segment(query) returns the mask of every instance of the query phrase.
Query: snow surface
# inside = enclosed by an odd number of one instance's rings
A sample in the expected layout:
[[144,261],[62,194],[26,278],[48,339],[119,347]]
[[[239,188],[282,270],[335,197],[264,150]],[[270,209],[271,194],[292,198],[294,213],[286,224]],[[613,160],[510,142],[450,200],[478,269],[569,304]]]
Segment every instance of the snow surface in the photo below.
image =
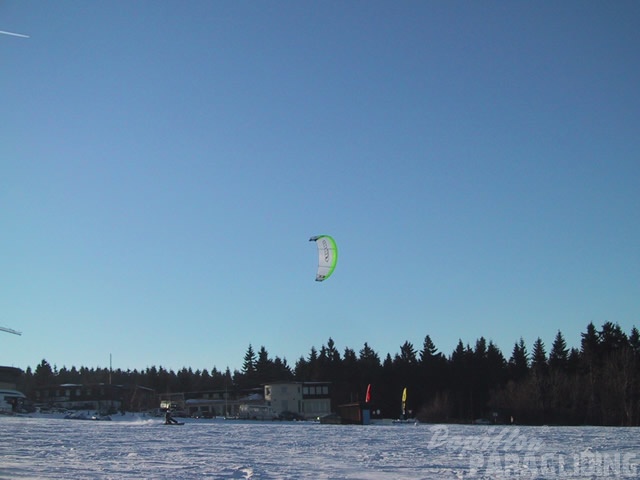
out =
[[403,479],[592,478],[640,478],[640,430],[632,428],[484,426],[476,425],[381,425],[359,426],[324,425],[308,422],[264,422],[186,419],[185,426],[165,426],[160,419],[129,414],[114,416],[112,421],[88,421],[43,417],[0,417],[0,479],[303,479]]

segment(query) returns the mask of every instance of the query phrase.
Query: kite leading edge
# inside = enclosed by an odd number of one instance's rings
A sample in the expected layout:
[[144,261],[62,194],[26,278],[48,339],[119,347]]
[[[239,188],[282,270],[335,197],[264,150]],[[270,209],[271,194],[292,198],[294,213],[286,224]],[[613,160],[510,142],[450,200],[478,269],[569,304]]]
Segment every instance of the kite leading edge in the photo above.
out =
[[316,281],[323,281],[330,277],[335,269],[338,255],[336,242],[333,238],[327,235],[321,235],[317,236],[311,237],[309,241],[315,241],[318,251],[318,267],[316,277]]

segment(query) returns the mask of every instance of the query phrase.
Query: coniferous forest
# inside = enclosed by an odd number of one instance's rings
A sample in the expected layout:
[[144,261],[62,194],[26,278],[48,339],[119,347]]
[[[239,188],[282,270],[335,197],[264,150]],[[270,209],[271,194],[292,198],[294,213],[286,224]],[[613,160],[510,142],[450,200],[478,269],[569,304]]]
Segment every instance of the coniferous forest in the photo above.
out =
[[18,387],[29,396],[38,387],[71,383],[91,384],[110,381],[115,384],[153,388],[158,393],[192,392],[225,390],[239,394],[266,383],[281,381],[331,381],[333,410],[340,404],[364,401],[367,386],[371,385],[372,400],[370,407],[375,416],[396,418],[400,416],[402,389],[407,388],[407,406],[411,415],[424,422],[468,422],[480,419],[491,421],[524,424],[607,425],[635,426],[640,424],[640,332],[634,327],[628,335],[616,324],[606,321],[599,330],[592,322],[581,335],[580,347],[568,348],[562,332],[558,331],[552,345],[547,346],[538,338],[529,348],[521,338],[506,356],[493,342],[480,338],[472,345],[460,342],[449,356],[439,351],[428,334],[418,347],[407,340],[393,356],[388,353],[383,357],[366,343],[357,351],[348,347],[339,352],[332,337],[318,349],[313,347],[292,366],[279,357],[271,357],[265,347],[248,346],[241,371],[195,370],[186,366],[177,372],[153,366],[141,371],[55,367],[44,360],[33,369],[27,368]]

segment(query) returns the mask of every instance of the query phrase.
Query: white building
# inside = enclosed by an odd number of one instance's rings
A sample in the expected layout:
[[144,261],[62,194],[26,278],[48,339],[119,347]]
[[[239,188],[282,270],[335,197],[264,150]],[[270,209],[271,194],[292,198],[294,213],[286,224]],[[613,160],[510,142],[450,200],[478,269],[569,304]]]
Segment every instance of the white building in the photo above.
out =
[[20,392],[15,390],[5,389],[0,389],[0,413],[4,413],[8,414],[13,413],[20,411],[21,407],[26,400],[25,395]]
[[23,371],[14,367],[4,366],[0,366],[0,413],[14,413],[23,411],[27,400],[24,394],[16,390],[18,381]]
[[277,382],[264,385],[264,396],[265,402],[276,414],[291,413],[309,419],[331,414],[330,382]]

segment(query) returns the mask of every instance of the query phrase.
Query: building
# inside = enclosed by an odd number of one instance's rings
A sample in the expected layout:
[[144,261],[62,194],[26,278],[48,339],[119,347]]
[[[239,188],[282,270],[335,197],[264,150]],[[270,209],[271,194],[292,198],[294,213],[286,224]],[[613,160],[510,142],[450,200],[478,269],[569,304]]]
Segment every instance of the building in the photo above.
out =
[[342,404],[338,406],[338,414],[341,424],[349,424],[370,425],[370,410],[359,403]]
[[272,419],[276,416],[266,404],[261,388],[247,389],[240,392],[221,390],[203,391],[159,394],[160,410],[171,408],[174,412],[174,416],[185,416],[201,418],[211,418],[218,417],[252,419]]
[[58,409],[65,410],[90,410],[102,413],[113,413],[134,407],[139,410],[152,408],[155,403],[156,395],[153,390],[139,386],[131,387],[102,383],[95,384],[63,384],[38,388],[34,392],[34,403],[42,410]]
[[278,418],[289,419],[297,418],[314,419],[327,415],[331,412],[330,382],[276,382],[263,385],[262,389],[255,389],[245,390],[237,396],[230,392],[222,391],[197,392],[166,394],[160,394],[161,404],[169,405],[181,414],[193,417],[215,417],[219,416],[261,420],[269,420]]
[[239,407],[238,418],[242,419],[259,420],[274,420],[278,418],[278,414],[274,410],[265,400],[262,394],[255,393],[239,400]]
[[318,418],[331,413],[330,382],[277,382],[264,385],[264,398],[266,405],[270,406],[276,414],[280,415],[287,414],[294,414],[306,419]]
[[25,395],[18,391],[17,390],[17,383],[22,374],[22,370],[18,368],[5,366],[0,366],[0,413],[13,413],[25,411],[28,411],[29,409]]
[[302,385],[303,400],[302,404],[303,410],[302,414],[307,418],[318,418],[331,413],[330,382],[304,382]]

